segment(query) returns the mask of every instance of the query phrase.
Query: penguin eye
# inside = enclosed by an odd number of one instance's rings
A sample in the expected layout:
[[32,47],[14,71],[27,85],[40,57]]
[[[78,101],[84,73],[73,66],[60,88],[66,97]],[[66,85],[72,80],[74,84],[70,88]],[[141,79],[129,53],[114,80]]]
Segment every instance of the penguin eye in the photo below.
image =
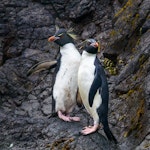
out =
[[90,46],[91,42],[88,41],[86,44],[86,46]]

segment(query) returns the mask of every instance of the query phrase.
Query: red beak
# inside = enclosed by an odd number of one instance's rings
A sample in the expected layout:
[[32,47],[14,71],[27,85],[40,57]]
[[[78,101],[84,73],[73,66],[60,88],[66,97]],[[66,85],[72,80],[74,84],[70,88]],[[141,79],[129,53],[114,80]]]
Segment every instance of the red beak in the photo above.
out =
[[49,40],[47,41],[52,42],[56,40],[56,37],[54,36],[52,36],[47,39]]
[[96,42],[92,45],[97,48],[99,45],[99,44],[100,43]]

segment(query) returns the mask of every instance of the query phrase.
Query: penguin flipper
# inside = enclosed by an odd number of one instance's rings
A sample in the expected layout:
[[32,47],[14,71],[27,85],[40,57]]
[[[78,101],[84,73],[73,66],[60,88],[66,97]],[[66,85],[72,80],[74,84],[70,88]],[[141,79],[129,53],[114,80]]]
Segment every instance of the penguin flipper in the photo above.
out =
[[92,84],[90,90],[89,95],[89,99],[88,97],[90,107],[92,107],[94,98],[96,93],[97,93],[97,90],[101,88],[102,80],[101,82],[100,70],[97,66],[95,72],[95,76]]

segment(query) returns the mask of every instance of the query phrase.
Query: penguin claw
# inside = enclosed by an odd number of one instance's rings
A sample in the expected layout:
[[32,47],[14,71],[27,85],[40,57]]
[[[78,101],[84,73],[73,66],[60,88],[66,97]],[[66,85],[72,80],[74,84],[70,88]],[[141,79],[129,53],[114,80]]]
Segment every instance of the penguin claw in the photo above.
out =
[[88,128],[91,128],[93,126],[85,126],[87,127],[83,127],[82,130],[84,130]]
[[75,121],[80,121],[80,118],[78,117],[72,117],[64,115],[61,111],[58,111],[58,114],[59,118],[63,120],[68,122]]
[[80,121],[80,117],[70,117],[70,120],[73,121],[79,122]]
[[80,118],[78,117],[74,117],[64,116],[59,119],[61,119],[65,121],[70,122],[74,121],[79,122],[80,120]]
[[98,125],[96,125],[92,126],[84,127],[81,132],[83,135],[87,135],[92,133],[96,131],[98,129]]
[[72,122],[71,121],[70,117],[66,116],[65,116],[58,117],[64,121],[68,122]]
[[71,121],[69,116],[65,116],[61,111],[58,111],[58,117],[63,120],[68,122],[72,122]]

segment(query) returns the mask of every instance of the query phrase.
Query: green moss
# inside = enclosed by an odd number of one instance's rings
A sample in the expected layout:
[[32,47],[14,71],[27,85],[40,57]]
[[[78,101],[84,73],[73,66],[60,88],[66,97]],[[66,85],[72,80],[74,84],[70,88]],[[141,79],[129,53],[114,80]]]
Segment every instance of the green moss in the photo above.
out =
[[136,74],[133,78],[134,81],[136,81],[138,77],[137,76]]
[[121,59],[119,59],[118,62],[120,64],[124,64],[124,61]]
[[122,29],[112,29],[110,33],[109,32],[110,37],[114,38],[115,37],[119,36],[123,31]]
[[132,89],[133,90],[129,90],[127,94],[129,96],[130,96],[136,91]]
[[140,99],[140,103],[139,106],[136,111],[135,114],[136,115],[132,117],[130,121],[130,128],[124,133],[124,137],[126,137],[130,135],[134,130],[136,130],[135,137],[138,137],[141,132],[143,128],[143,125],[141,119],[144,114],[145,110],[145,101],[143,98],[141,101]]
[[123,15],[121,18],[121,20],[125,22],[130,23],[130,21],[132,17],[132,15],[130,14],[126,14],[128,15]]
[[126,114],[123,115],[119,117],[119,121],[121,121],[125,119],[126,118]]
[[115,36],[119,33],[117,31],[113,29],[112,31],[111,29],[110,36],[113,37]]
[[131,26],[134,30],[136,27],[137,23],[139,19],[139,14],[136,14],[132,21],[131,22]]
[[121,22],[122,25],[121,28],[125,28],[123,27],[127,25],[130,27],[127,29],[131,30],[135,30],[137,28],[140,16],[139,13],[135,13],[138,12],[134,10],[137,8],[134,8],[138,6],[136,6],[137,2],[134,0],[128,0],[126,4],[115,14],[115,18],[118,17],[118,26]]
[[118,72],[117,69],[118,68],[112,67],[108,69],[110,75],[117,75]]
[[126,47],[127,50],[131,50],[132,54],[133,53],[137,51],[136,47],[140,44],[140,38],[141,38],[139,34],[136,32],[131,36],[131,37],[128,42],[128,45]]
[[51,150],[55,150],[57,147],[57,149],[66,150],[70,150],[70,143],[74,141],[74,138],[63,138],[59,139],[55,141],[51,144],[49,144],[46,146],[51,148]]
[[107,58],[104,58],[104,65],[105,69],[107,67],[114,67],[115,66],[113,61]]
[[137,51],[136,50],[134,47],[130,50],[133,52]]
[[110,75],[116,75],[117,73],[117,68],[115,66],[114,62],[111,60],[107,58],[105,58],[103,63],[106,70],[108,71]]
[[147,19],[150,19],[150,15],[149,16],[148,14]]
[[144,62],[146,58],[147,57],[143,54],[142,54],[138,61],[139,61],[139,63],[141,66]]
[[115,17],[117,17],[124,12],[125,9],[126,11],[126,8],[131,7],[132,7],[133,3],[133,0],[128,0],[128,1],[115,15]]
[[70,143],[74,141],[73,137],[72,139],[71,137],[64,145],[62,149],[63,150],[70,150]]
[[136,43],[136,45],[139,45],[141,40],[140,41],[140,36]]
[[146,143],[145,145],[144,143],[144,147],[145,149],[150,148],[150,143]]

